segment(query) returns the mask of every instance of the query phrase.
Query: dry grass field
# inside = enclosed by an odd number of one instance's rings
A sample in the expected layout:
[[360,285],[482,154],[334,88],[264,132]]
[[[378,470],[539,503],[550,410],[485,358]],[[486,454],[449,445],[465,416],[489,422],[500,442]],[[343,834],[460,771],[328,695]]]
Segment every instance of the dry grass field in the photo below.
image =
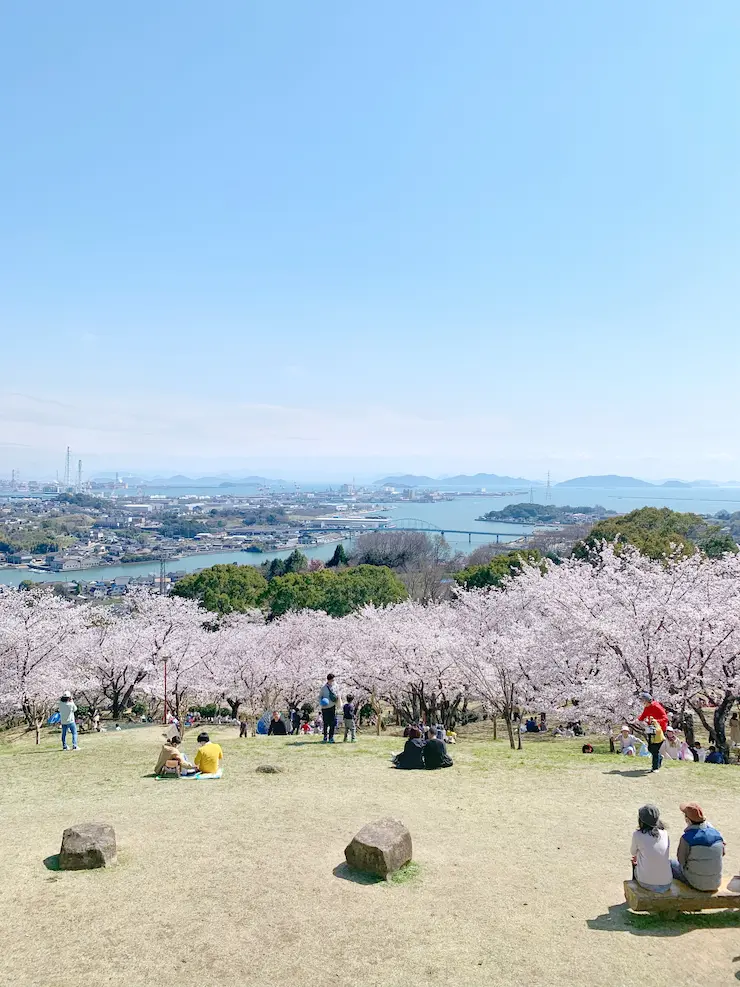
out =
[[[82,737],[80,752],[62,753],[52,736],[36,749],[27,738],[0,745],[2,844],[0,983],[14,987],[70,987],[85,983],[195,987],[264,984],[353,984],[366,986],[525,984],[529,987],[674,987],[730,985],[740,979],[740,917],[721,913],[669,921],[630,916],[623,907],[622,881],[629,873],[629,843],[638,805],[649,800],[659,804],[676,845],[682,826],[677,803],[690,798],[701,802],[728,842],[727,869],[740,870],[740,772],[737,768],[669,763],[659,775],[642,774],[640,763],[606,755],[582,756],[579,741],[528,742],[523,752],[510,752],[504,743],[469,739],[451,749],[456,767],[436,773],[394,771],[387,756],[401,745],[397,738],[362,737],[355,745],[324,746],[312,739],[238,739],[231,728],[211,732],[225,750],[225,777],[215,782],[158,781],[149,776],[159,747],[160,726]],[[344,846],[363,823],[385,815],[398,816],[412,831],[416,869],[399,883],[360,883],[341,869]],[[80,821],[109,821],[118,832],[119,862],[106,871],[55,872],[43,862],[58,852],[63,828]],[[260,762],[281,765],[284,773],[269,776],[254,772]],[[194,753],[192,732],[184,747]]]

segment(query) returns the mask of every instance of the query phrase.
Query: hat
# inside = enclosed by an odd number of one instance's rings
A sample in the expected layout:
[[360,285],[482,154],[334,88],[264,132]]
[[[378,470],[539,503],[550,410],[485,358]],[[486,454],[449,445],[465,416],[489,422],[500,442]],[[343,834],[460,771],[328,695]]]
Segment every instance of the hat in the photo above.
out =
[[652,695],[648,692],[644,691],[639,694],[639,698],[646,701],[646,702],[650,702],[652,699]]
[[679,807],[686,817],[693,823],[699,824],[704,822],[706,818],[702,808],[696,802],[689,802],[691,803],[681,804]]
[[621,732],[628,732],[629,734],[629,728],[627,725],[623,725],[621,728]]
[[60,698],[62,699],[60,700],[69,700],[71,697],[69,691],[65,690],[62,694]]
[[675,728],[671,726],[667,726],[665,732],[666,734],[671,733],[676,733]]
[[652,828],[656,827],[660,819],[660,815],[658,807],[652,804],[646,804],[641,807],[638,812],[638,820],[644,825]]

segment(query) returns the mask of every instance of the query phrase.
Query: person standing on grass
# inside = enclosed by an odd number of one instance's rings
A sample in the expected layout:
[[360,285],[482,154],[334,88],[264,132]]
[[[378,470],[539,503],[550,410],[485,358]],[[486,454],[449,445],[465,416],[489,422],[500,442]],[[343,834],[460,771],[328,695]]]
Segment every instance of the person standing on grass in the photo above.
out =
[[638,829],[634,831],[631,844],[631,856],[633,868],[633,879],[642,887],[648,890],[664,893],[670,889],[673,877],[670,859],[670,842],[660,817],[659,809],[655,805],[647,804],[638,809]]
[[319,698],[319,705],[321,712],[323,727],[323,743],[334,743],[334,735],[336,724],[336,707],[339,700],[339,694],[335,686],[335,677],[332,673],[328,673],[326,682],[320,691]]
[[292,710],[290,719],[291,721],[291,735],[299,735],[301,724],[301,714],[297,705]]
[[68,691],[65,691],[60,698],[58,705],[62,730],[62,750],[68,750],[67,743],[67,732],[71,733],[73,750],[78,750],[78,733],[75,718],[77,707]]
[[665,731],[668,726],[668,715],[662,704],[654,700],[649,692],[642,692],[639,697],[645,705],[637,720],[645,723],[648,740],[648,748],[652,757],[652,772],[658,771],[662,763],[661,746],[665,738]]
[[347,742],[349,735],[351,742],[355,742],[356,738],[356,710],[353,704],[354,696],[350,694],[347,697],[347,701],[343,706],[343,714],[344,736],[343,741]]
[[721,884],[725,844],[721,835],[706,819],[704,812],[696,802],[679,805],[687,825],[681,837],[676,860],[671,861],[673,876],[700,891],[711,892],[718,890]]

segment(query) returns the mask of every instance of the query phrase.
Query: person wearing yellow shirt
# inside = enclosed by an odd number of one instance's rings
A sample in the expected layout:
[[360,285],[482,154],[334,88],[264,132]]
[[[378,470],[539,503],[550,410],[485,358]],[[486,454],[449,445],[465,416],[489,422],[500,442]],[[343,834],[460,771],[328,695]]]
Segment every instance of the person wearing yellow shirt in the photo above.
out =
[[202,732],[197,737],[199,748],[193,760],[201,775],[220,775],[222,769],[223,753],[222,748],[218,744],[211,742],[208,733]]

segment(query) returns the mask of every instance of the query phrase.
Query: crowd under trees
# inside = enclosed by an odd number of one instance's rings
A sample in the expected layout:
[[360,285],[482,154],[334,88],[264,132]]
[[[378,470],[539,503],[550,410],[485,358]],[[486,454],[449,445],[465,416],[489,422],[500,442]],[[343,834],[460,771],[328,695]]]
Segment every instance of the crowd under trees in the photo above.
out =
[[[452,727],[473,708],[504,721],[513,745],[513,715],[546,712],[555,720],[579,720],[597,730],[635,722],[638,692],[648,690],[678,717],[697,716],[720,747],[727,751],[726,722],[740,695],[740,557],[730,552],[713,559],[703,551],[654,559],[626,545],[604,546],[584,559],[520,558],[507,575],[480,588],[455,587],[451,598],[425,603],[401,598],[389,568],[364,566],[278,576],[268,584],[279,588],[267,609],[256,607],[254,569],[241,589],[243,607],[220,606],[224,590],[217,576],[200,574],[201,595],[193,598],[134,592],[114,607],[67,601],[46,588],[0,592],[0,713],[20,717],[38,730],[67,687],[89,708],[119,716],[138,698],[161,712],[164,704],[181,718],[189,707],[217,701],[256,718],[266,710],[313,702],[327,671],[335,672],[342,689],[380,712],[393,711],[403,720],[422,718]],[[384,585],[389,597],[368,602],[368,573],[374,573],[373,591]],[[321,576],[309,586],[300,580]]]

